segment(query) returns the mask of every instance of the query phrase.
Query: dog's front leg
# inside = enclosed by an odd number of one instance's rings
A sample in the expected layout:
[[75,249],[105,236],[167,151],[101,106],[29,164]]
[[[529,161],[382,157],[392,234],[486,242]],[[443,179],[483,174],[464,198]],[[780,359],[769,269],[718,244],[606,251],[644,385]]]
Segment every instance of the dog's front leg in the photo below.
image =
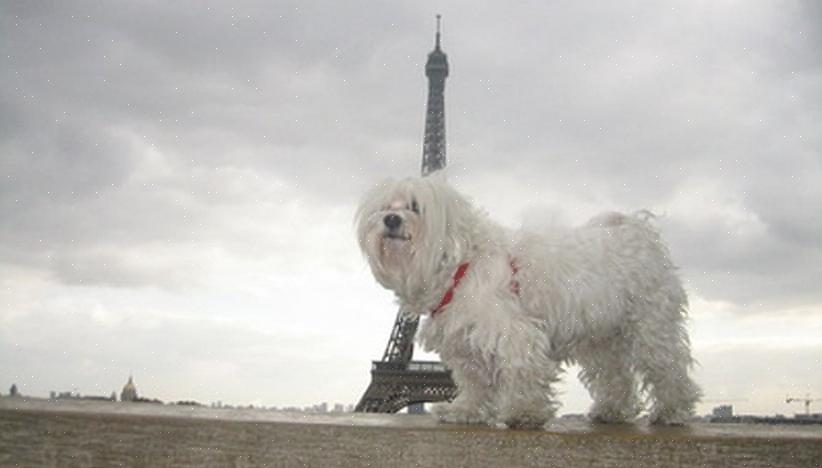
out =
[[447,363],[452,370],[452,376],[458,388],[459,393],[453,402],[437,404],[433,408],[433,412],[441,422],[459,424],[493,424],[495,417],[491,404],[493,400],[493,389],[490,375],[487,369],[472,359],[452,360]]
[[496,412],[498,420],[515,429],[539,429],[554,416],[558,406],[552,385],[559,380],[560,364],[548,358],[544,349],[545,337],[538,333],[532,333],[527,329],[518,331],[512,336],[503,336],[500,340],[498,356]]

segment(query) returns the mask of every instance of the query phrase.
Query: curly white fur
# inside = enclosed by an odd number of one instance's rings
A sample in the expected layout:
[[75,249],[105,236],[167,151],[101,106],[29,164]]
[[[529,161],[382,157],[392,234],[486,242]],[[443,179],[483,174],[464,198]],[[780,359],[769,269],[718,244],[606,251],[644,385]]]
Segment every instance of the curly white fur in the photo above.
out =
[[579,228],[546,233],[511,232],[495,224],[446,183],[442,176],[384,182],[367,194],[357,213],[358,241],[378,282],[395,293],[407,314],[427,315],[438,306],[460,264],[469,262],[467,274],[454,291],[453,300],[437,315],[424,320],[418,337],[425,350],[437,352],[452,372],[460,393],[455,401],[438,409],[442,421],[468,423],[504,423],[511,427],[540,427],[552,417],[558,406],[553,388],[563,364],[576,363],[583,368],[579,376],[594,400],[589,416],[600,422],[631,421],[642,409],[640,392],[647,392],[652,423],[680,424],[692,413],[701,391],[687,374],[693,363],[685,325],[687,298],[658,233],[649,223],[650,213],[600,215]]

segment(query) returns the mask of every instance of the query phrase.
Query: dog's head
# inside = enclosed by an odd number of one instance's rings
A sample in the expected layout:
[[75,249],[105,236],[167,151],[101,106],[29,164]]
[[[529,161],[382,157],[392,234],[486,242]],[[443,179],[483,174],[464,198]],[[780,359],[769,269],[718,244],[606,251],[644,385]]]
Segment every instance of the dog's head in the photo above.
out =
[[367,193],[357,211],[356,220],[359,245],[368,260],[374,276],[385,287],[401,294],[412,293],[421,288],[425,288],[428,280],[446,264],[453,263],[463,256],[475,217],[472,207],[465,199],[446,183],[443,176],[439,174],[427,177],[384,181]]

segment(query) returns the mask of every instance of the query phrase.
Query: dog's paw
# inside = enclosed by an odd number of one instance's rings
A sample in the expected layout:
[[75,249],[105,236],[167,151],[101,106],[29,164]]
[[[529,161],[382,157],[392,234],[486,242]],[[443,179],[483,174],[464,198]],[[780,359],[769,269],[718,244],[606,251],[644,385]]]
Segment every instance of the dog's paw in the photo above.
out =
[[453,403],[442,403],[433,406],[432,411],[439,421],[443,423],[455,424],[478,425],[480,424],[485,425],[489,424],[489,420],[481,409]]
[[649,415],[649,422],[654,425],[675,426],[682,426],[691,418],[691,411],[685,410],[666,409],[654,411]]
[[631,418],[627,418],[620,416],[608,414],[596,414],[592,413],[587,416],[591,422],[597,424],[625,424],[630,423],[634,420]]
[[593,423],[608,424],[613,424],[628,423],[633,421],[639,413],[639,408],[635,406],[629,405],[625,407],[619,407],[603,405],[595,405],[589,414],[589,418]]
[[540,429],[553,419],[556,412],[557,405],[555,401],[548,399],[544,396],[536,399],[516,398],[504,398],[498,408],[498,420],[502,422],[510,429]]
[[507,427],[511,429],[522,430],[538,430],[543,428],[548,421],[544,418],[532,415],[521,415],[517,416],[510,416],[505,419],[504,422]]

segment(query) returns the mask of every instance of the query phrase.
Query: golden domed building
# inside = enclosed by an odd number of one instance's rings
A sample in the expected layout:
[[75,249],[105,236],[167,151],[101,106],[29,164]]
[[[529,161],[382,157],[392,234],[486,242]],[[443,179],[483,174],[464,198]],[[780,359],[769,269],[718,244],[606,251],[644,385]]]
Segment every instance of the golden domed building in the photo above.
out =
[[138,398],[136,387],[133,381],[133,377],[130,375],[127,383],[125,384],[121,393],[121,402],[132,402],[137,400]]

